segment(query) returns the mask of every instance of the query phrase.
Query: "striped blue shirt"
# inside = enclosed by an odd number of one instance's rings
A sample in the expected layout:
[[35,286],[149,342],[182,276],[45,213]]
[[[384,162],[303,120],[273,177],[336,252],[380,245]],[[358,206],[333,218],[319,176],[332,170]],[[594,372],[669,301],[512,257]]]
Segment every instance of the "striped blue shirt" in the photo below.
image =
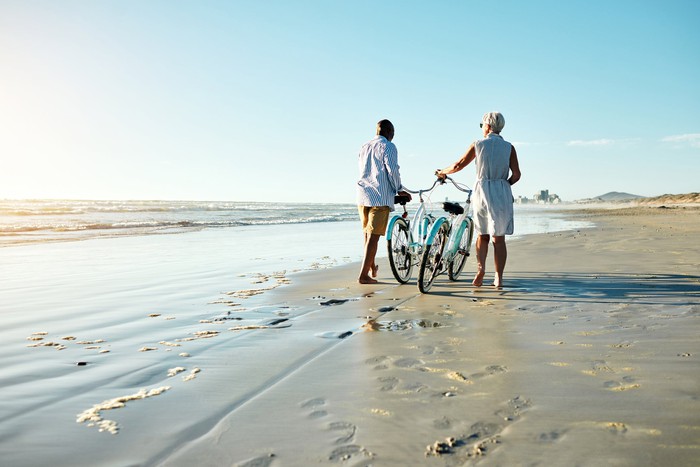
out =
[[361,206],[389,206],[392,211],[394,210],[394,197],[402,188],[398,162],[398,154],[396,146],[383,136],[378,135],[362,147],[359,154],[359,172],[360,178],[357,183],[357,204]]

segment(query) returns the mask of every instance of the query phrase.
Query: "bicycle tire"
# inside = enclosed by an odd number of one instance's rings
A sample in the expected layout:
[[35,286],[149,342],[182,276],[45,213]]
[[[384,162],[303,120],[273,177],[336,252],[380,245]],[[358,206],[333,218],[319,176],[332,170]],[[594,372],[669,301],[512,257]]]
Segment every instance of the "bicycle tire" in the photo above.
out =
[[450,280],[455,281],[458,279],[466,263],[471,243],[473,231],[473,223],[465,220],[465,226],[455,256],[448,266],[448,276]]
[[411,276],[413,266],[410,249],[411,236],[408,223],[404,218],[399,218],[392,224],[390,235],[388,235],[387,246],[389,263],[393,274],[395,278],[399,283],[404,284],[408,282]]
[[427,293],[431,288],[436,277],[440,274],[441,262],[444,250],[449,234],[449,228],[447,223],[443,223],[440,227],[431,244],[426,246],[421,262],[418,279],[418,287],[421,293]]

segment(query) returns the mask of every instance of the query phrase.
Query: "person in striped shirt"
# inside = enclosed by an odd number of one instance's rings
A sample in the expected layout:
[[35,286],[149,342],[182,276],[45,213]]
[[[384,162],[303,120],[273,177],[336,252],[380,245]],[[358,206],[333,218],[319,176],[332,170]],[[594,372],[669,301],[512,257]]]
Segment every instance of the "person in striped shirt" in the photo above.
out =
[[376,137],[363,145],[359,153],[359,173],[360,177],[357,183],[357,204],[364,235],[364,256],[358,282],[362,284],[375,284],[378,270],[375,260],[379,238],[385,234],[390,212],[394,210],[394,199],[397,194],[406,196],[411,199],[410,194],[404,191],[402,187],[399,169],[397,148],[392,142],[394,135],[394,125],[388,120],[384,119],[377,123]]

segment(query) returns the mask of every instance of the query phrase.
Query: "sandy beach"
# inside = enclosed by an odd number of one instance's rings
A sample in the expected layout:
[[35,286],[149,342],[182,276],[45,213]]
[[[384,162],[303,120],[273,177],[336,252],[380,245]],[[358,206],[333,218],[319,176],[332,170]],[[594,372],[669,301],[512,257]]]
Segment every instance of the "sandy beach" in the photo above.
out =
[[[73,334],[35,326],[20,339],[5,337],[0,420],[0,464],[10,466],[52,465],[279,466],[337,465],[360,466],[467,465],[616,466],[697,465],[700,461],[700,247],[700,209],[692,206],[645,206],[625,209],[571,211],[569,215],[596,223],[594,228],[528,236],[510,243],[505,288],[472,287],[473,258],[458,283],[439,277],[429,295],[419,294],[414,280],[402,287],[395,282],[384,257],[380,265],[380,285],[358,285],[356,263],[263,279],[249,289],[228,292],[230,311],[187,323],[160,312],[144,312],[142,319],[119,331],[131,351],[110,347],[104,321],[79,320]],[[236,302],[267,316],[253,324],[236,319]],[[41,372],[42,396],[26,401],[26,384],[35,383]]]

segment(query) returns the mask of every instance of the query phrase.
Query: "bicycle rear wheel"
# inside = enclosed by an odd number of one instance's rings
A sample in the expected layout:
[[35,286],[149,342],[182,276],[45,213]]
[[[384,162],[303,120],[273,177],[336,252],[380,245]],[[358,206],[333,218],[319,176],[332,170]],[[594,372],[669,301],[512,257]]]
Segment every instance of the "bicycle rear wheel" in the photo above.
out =
[[435,279],[441,273],[441,267],[442,257],[449,234],[449,228],[447,223],[443,223],[440,227],[431,245],[426,245],[425,251],[422,258],[418,279],[418,287],[421,293],[427,293],[430,289]]
[[411,260],[410,245],[410,232],[408,224],[406,220],[399,218],[392,226],[390,234],[387,241],[388,257],[392,272],[395,278],[399,283],[404,284],[408,282],[411,276],[413,264]]
[[473,224],[469,221],[464,221],[464,227],[455,256],[448,266],[448,275],[450,280],[456,281],[460,275],[466,263],[470,248],[473,231]]

